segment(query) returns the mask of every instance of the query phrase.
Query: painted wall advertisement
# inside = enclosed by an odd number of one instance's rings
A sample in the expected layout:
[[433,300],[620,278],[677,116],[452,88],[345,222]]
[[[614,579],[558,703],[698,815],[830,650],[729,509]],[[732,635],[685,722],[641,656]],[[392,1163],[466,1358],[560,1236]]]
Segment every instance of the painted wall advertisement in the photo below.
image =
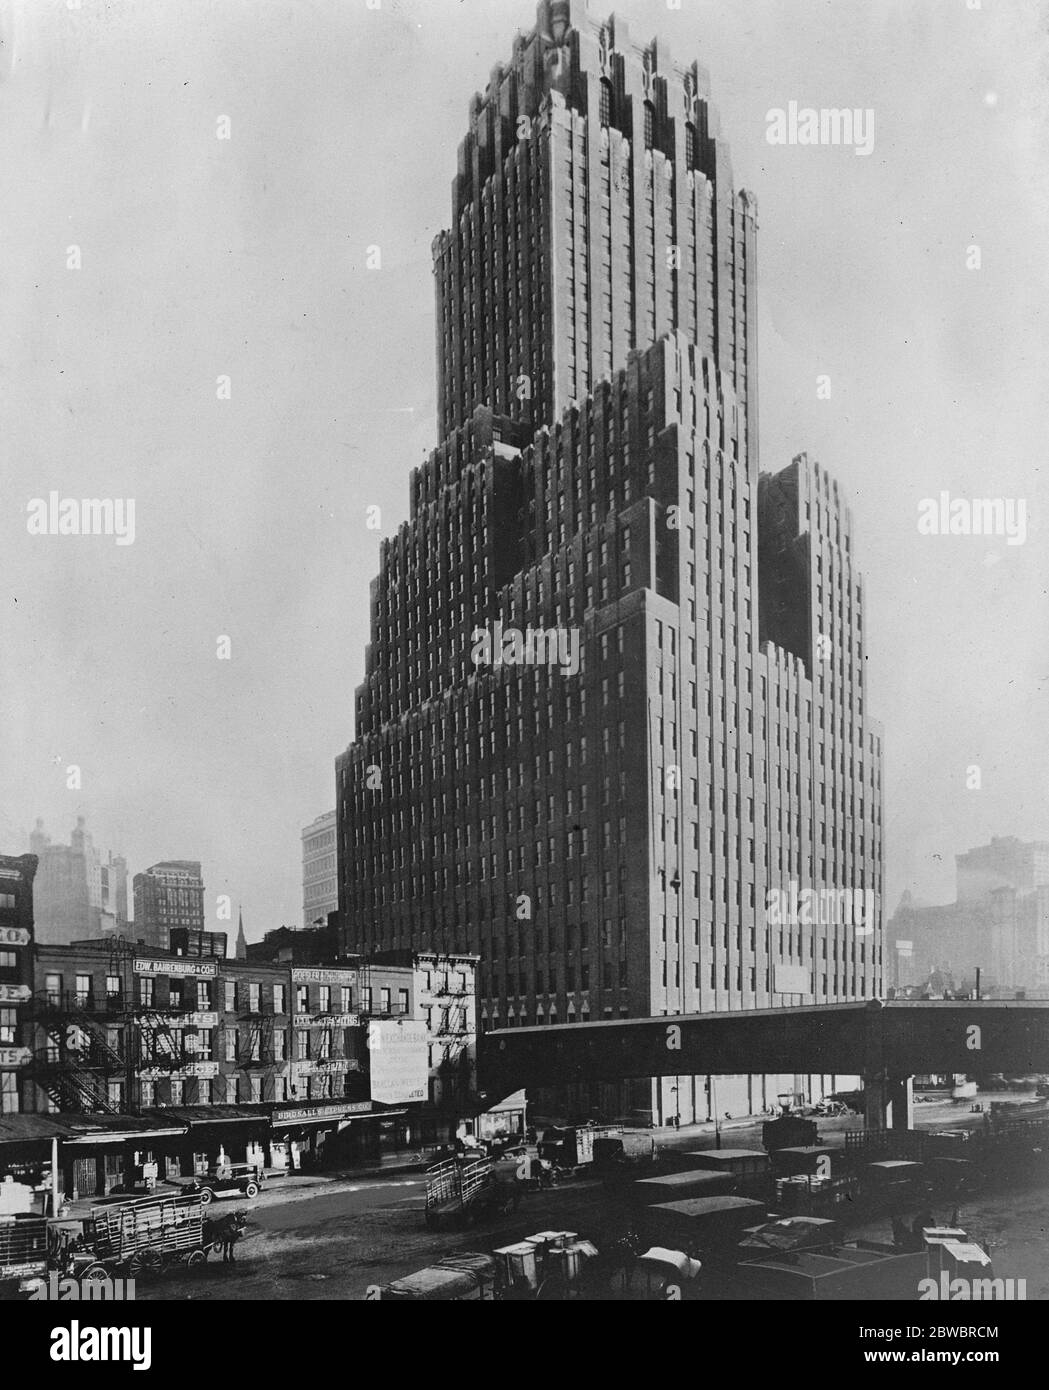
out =
[[425,1022],[418,1020],[372,1020],[369,1025],[368,1038],[370,1070],[370,1092],[372,1100],[385,1104],[424,1101],[428,1098],[428,1036]]

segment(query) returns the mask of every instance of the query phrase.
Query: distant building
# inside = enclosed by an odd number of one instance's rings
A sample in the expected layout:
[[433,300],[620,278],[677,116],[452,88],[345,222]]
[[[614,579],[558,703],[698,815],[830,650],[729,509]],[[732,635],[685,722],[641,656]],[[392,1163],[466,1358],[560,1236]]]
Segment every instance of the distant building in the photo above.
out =
[[336,848],[336,814],[334,810],[319,817],[302,831],[303,891],[303,926],[311,928],[319,919],[326,920],[328,912],[336,910],[338,903]]
[[1023,843],[1014,837],[993,838],[990,843],[956,856],[957,882],[956,902],[940,906],[921,903],[905,892],[888,927],[887,955],[895,958],[894,968],[886,973],[899,989],[924,983],[936,972],[951,976],[961,991],[974,989],[977,967],[981,973],[982,995],[1025,993],[1049,998],[1049,844],[1042,842]]
[[956,856],[957,896],[959,902],[982,897],[1000,888],[1011,887],[1024,897],[1039,887],[1049,886],[1049,842],[1023,842],[1015,837],[992,837],[990,844],[978,847]]
[[34,889],[35,938],[42,943],[67,944],[75,939],[91,938],[124,931],[128,918],[127,867],[125,858],[109,853],[104,863],[86,827],[84,818],[79,816],[68,845],[52,843],[39,818],[30,836],[30,849],[40,862]]
[[204,929],[203,884],[200,861],[163,861],[134,876],[135,938],[150,946],[168,950],[172,928],[184,928],[201,933]]
[[127,862],[123,856],[115,856],[110,853],[105,863],[100,863],[100,928],[103,935],[114,933],[125,934],[128,923],[128,893]]
[[195,958],[224,959],[227,954],[228,935],[222,933],[183,928],[173,928],[170,933],[170,948],[175,955]]

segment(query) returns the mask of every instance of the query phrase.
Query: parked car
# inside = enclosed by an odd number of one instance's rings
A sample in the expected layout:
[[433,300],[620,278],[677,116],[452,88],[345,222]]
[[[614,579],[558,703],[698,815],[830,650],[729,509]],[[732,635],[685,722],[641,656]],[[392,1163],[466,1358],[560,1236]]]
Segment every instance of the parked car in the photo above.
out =
[[855,1113],[863,1115],[865,1108],[865,1094],[862,1090],[844,1091],[833,1093],[828,1099],[832,1101],[842,1103]]
[[258,1196],[264,1181],[261,1171],[249,1164],[233,1164],[219,1173],[212,1173],[193,1180],[185,1190],[191,1193],[200,1193],[203,1204],[207,1205],[216,1198],[242,1195],[252,1199]]

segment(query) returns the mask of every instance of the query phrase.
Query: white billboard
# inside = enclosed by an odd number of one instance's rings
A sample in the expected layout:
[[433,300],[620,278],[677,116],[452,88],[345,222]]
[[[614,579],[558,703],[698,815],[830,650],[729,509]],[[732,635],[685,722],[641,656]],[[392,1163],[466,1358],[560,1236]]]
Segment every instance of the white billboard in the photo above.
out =
[[370,1074],[370,1092],[372,1100],[385,1104],[424,1101],[428,1099],[428,1034],[425,1022],[407,1019],[371,1020],[368,1031]]
[[809,970],[805,966],[781,964],[775,964],[774,969],[774,992],[782,994],[807,994],[811,992],[811,978]]

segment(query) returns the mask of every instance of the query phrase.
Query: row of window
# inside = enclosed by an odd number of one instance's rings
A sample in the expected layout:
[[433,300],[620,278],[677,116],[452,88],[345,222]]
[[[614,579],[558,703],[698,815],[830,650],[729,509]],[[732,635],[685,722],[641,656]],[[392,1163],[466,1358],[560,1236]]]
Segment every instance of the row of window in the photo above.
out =
[[[159,1004],[155,976],[138,976],[134,1001],[144,1008],[192,1009],[199,1012],[213,1012],[218,998],[215,981],[168,979],[168,1001]],[[287,991],[283,984],[277,983],[267,986],[261,983],[227,980],[221,983],[222,1006],[226,1013],[238,1012],[238,985],[241,1012],[283,1014],[287,1012]],[[295,1014],[353,1013],[355,989],[349,985],[337,986],[300,984],[294,987]],[[84,973],[75,975],[73,998],[77,1007],[93,1009],[103,1000],[110,1005],[124,1005],[123,985],[120,975],[106,975],[104,995],[96,995],[92,975]],[[57,1006],[64,1002],[63,975],[49,972],[45,977],[45,992],[50,1002]],[[374,1011],[374,987],[362,986],[358,997],[361,1012],[369,1013]],[[380,986],[379,991],[379,1013],[393,1013],[392,987]],[[397,1013],[408,1014],[410,990],[400,987],[397,991]],[[0,967],[4,966],[4,955],[14,957],[14,952],[0,952]],[[310,988],[315,990],[315,1004],[311,1009]]]

